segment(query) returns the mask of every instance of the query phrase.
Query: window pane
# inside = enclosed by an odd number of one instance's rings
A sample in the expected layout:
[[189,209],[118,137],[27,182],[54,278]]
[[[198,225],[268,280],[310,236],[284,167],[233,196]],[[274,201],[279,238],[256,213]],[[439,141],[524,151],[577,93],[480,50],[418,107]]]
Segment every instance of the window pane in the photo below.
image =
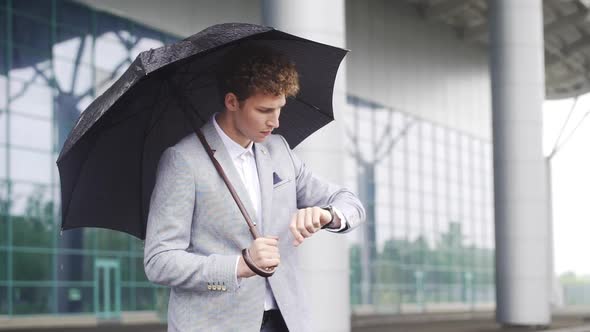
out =
[[54,229],[54,225],[52,221],[52,206],[50,203],[37,200],[35,201],[36,198],[29,198],[33,201],[28,202],[27,210],[24,215],[16,216],[12,216],[13,236],[13,246],[21,246],[45,248],[49,248],[53,247]]
[[136,290],[136,310],[153,310],[158,308],[157,305],[161,306],[168,302],[169,293],[166,288],[139,287]]
[[11,179],[14,181],[21,181],[34,182],[42,184],[51,184],[51,172],[54,161],[49,153],[35,152],[13,148],[10,151],[10,155]]
[[[116,39],[109,38],[109,34],[97,38],[95,44],[95,59],[96,67],[106,71],[109,75],[115,72],[122,74],[133,59],[131,57],[130,52],[127,48],[126,45]],[[105,54],[109,54],[109,56],[100,56]]]
[[10,212],[12,216],[20,216],[39,219],[47,223],[50,219],[48,210],[51,205],[51,198],[49,188],[48,186],[16,182],[12,184],[11,207]]
[[[1,2],[0,0],[0,22],[7,22],[7,15],[5,11],[4,11],[6,4],[6,0],[2,0]],[[2,48],[1,44],[6,41],[6,24],[0,24],[0,51],[3,51],[3,46]],[[0,60],[3,60],[3,54],[0,54]],[[0,67],[4,65],[3,61],[1,62],[0,63]]]
[[52,118],[53,102],[53,91],[50,86],[37,84],[29,84],[20,80],[12,79],[10,83],[10,108],[11,112],[38,116],[49,120]]
[[[51,132],[52,128],[50,120],[39,119],[13,114],[10,119],[10,144],[20,147],[24,147],[38,149],[48,152],[51,152],[52,144],[52,134]],[[48,163],[47,166],[51,166]]]
[[67,1],[61,1],[56,8],[57,10],[56,15],[57,21],[60,25],[64,25],[68,28],[83,33],[91,33],[92,13],[88,8],[82,5]]
[[[82,253],[68,254],[62,252],[58,254],[57,260],[57,264],[59,268],[59,278],[63,281],[94,281],[94,268],[95,258],[89,255],[83,254]],[[61,242],[69,240],[65,237],[67,233],[74,234],[69,231],[64,231],[60,238],[60,246],[75,249],[80,249],[80,245],[73,245],[61,243]]]
[[55,58],[68,61],[78,61],[82,64],[86,65],[90,65],[92,61],[92,35],[78,34],[71,33],[66,29],[67,35],[62,37],[59,42],[53,45],[53,54]]
[[49,14],[52,10],[51,5],[52,1],[26,0],[19,0],[17,1],[12,1],[12,6],[15,13],[20,14],[24,14],[38,18],[44,20],[49,21],[50,17]]
[[[16,45],[33,50],[38,50],[44,53],[48,53],[50,49],[52,37],[51,34],[51,27],[48,21],[38,18],[32,18],[21,15],[19,13],[15,13],[13,17],[12,24],[13,40]],[[42,17],[49,17],[47,13],[51,11],[44,13]],[[50,2],[48,1],[38,1],[35,3]],[[34,4],[33,8],[37,8],[38,6]],[[16,1],[18,4],[20,1]]]
[[[7,179],[7,162],[8,158],[7,157],[7,151],[4,144],[0,145],[0,183],[1,183]],[[2,187],[0,184],[0,188]],[[0,197],[2,197],[1,194]]]
[[114,232],[110,230],[96,229],[97,235],[97,249],[102,250],[108,250],[110,251],[115,250],[119,250],[123,251],[128,250],[129,246],[129,235],[119,232]]
[[30,252],[22,252],[17,249],[13,252],[13,279],[16,281],[42,281],[51,280],[53,275],[53,265],[52,254],[37,252],[32,253]]
[[21,314],[47,314],[51,313],[50,303],[51,305],[52,287],[15,287],[13,291],[13,306],[14,314],[18,315]]
[[[92,69],[88,66],[81,64],[77,64],[69,61],[58,59],[54,59],[54,68],[56,80],[62,94],[66,94],[70,96],[75,96],[73,100],[65,104],[59,105],[69,107],[76,106],[77,108],[77,101],[80,95],[91,93],[92,83]],[[80,113],[83,110],[79,110]]]
[[[8,280],[8,272],[6,266],[8,266],[8,248],[0,247],[0,263],[3,268],[0,271],[0,284],[4,284],[4,281]],[[6,230],[5,220],[5,216],[0,215],[0,230],[3,231],[0,235],[2,239],[0,239],[0,245],[4,246],[6,242],[5,239],[7,237]],[[0,305],[0,311],[1,309],[1,303]]]
[[[0,63],[0,112],[4,112],[6,110],[7,106],[7,81],[6,76],[1,75],[4,73],[3,67],[3,64]],[[2,54],[0,54],[0,62],[4,60],[2,56]],[[2,46],[0,43],[0,52],[3,52]]]

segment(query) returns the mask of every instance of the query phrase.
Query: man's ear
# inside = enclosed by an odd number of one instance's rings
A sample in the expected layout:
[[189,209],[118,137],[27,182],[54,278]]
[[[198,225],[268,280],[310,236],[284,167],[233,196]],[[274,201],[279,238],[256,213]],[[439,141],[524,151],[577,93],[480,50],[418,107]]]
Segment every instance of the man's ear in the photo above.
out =
[[225,106],[225,108],[229,111],[237,111],[239,108],[239,102],[238,98],[234,93],[230,92],[226,93],[224,100]]

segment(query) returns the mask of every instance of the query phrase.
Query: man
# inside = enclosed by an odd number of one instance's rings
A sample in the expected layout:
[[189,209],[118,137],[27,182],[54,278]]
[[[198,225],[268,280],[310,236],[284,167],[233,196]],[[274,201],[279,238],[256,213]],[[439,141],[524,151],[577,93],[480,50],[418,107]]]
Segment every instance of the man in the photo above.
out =
[[[168,331],[309,331],[305,288],[300,275],[297,246],[323,228],[340,233],[349,231],[364,220],[365,212],[358,199],[349,191],[318,179],[294,154],[282,136],[270,134],[279,126],[279,116],[287,97],[294,96],[299,90],[298,75],[294,65],[284,56],[270,49],[251,44],[237,47],[225,56],[218,69],[219,92],[223,100],[223,111],[214,115],[202,128],[202,132],[250,215],[263,236],[254,241],[239,209],[195,134],[189,135],[163,153],[158,167],[156,184],[151,199],[144,255],[145,272],[150,281],[171,287],[168,317]],[[268,278],[260,277],[249,268],[241,255],[242,248],[248,248],[254,265],[262,269],[276,269],[275,275]]]

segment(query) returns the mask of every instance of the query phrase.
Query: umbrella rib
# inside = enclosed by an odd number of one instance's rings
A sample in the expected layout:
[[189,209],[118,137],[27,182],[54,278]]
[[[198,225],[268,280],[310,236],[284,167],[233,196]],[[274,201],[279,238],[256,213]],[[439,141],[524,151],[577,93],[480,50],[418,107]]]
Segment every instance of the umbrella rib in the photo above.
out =
[[333,116],[330,116],[326,114],[318,107],[298,97],[291,97],[295,100],[317,111],[321,114],[325,116],[327,118],[331,120],[334,120]]
[[[164,100],[163,95],[166,89],[163,87],[167,87],[167,82],[161,85],[158,96],[153,103],[150,108],[150,115],[146,117],[146,121],[149,127],[146,131],[144,129],[143,142],[140,154],[139,171],[139,198],[139,210],[140,222],[142,226],[145,218],[144,213],[143,190],[143,185],[144,169],[143,165],[144,161],[144,156],[146,145],[146,140],[161,118],[165,111],[160,111],[152,123],[152,118],[156,108],[155,105],[160,105],[159,101]],[[145,239],[145,227],[141,227],[140,232],[141,239]],[[146,224],[147,226],[147,219]]]
[[[150,117],[150,122],[149,129],[145,132],[144,139],[148,137],[151,132],[155,127],[158,123],[161,118],[164,114],[165,110],[160,111],[154,120],[153,118],[153,122],[152,119],[153,113],[156,108],[152,106],[152,113]],[[163,95],[166,90],[169,90],[168,85],[168,81],[164,81],[163,86],[167,88],[168,89],[162,88],[161,87],[160,93],[158,97],[154,103],[156,105],[157,101],[164,100]]]
[[[123,118],[119,119],[115,122],[111,122],[109,128],[112,128],[121,123],[123,123],[132,118],[138,115],[142,111],[138,111],[131,114]],[[67,205],[62,204],[63,215],[62,219],[65,220],[69,214],[69,208],[73,195],[67,203]],[[75,183],[72,189],[72,194],[76,190],[78,182],[79,177],[81,173],[78,173]],[[93,140],[92,147],[91,149],[94,149],[97,140]],[[82,169],[88,158],[86,158],[82,163]],[[140,209],[143,209],[142,202],[140,202]],[[163,88],[160,91],[160,97],[163,92]],[[143,159],[143,147],[142,149],[142,161]],[[143,212],[139,215],[143,218]],[[148,136],[144,135],[144,140]],[[150,127],[149,133],[153,127]],[[141,174],[139,175],[142,177],[144,176]],[[89,152],[87,156],[91,154]],[[63,226],[63,220],[62,222],[62,228]],[[151,117],[148,118],[151,119]]]
[[[181,94],[181,89],[172,82],[169,81],[171,80],[167,80],[167,83],[169,83],[168,88],[169,92],[171,92],[179,101],[184,101],[192,112],[189,112],[197,116],[202,123],[206,123],[206,121],[201,115],[199,112],[195,111],[194,110],[198,109],[191,103],[190,99]],[[182,109],[185,114],[187,114],[187,112],[186,107],[183,107],[183,105],[179,105]]]

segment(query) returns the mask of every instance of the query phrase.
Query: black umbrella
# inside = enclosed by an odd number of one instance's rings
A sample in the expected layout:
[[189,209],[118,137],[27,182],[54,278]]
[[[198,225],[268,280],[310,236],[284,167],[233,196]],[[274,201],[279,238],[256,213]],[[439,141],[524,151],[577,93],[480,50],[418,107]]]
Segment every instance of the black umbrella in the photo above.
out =
[[62,230],[80,227],[97,227],[123,231],[144,240],[150,198],[154,186],[157,165],[162,152],[202,125],[221,107],[214,67],[226,52],[246,40],[272,48],[286,55],[294,62],[300,77],[300,91],[297,97],[291,98],[281,112],[281,126],[276,130],[294,147],[311,134],[333,120],[332,97],[335,77],[340,63],[348,51],[308,40],[267,27],[250,24],[229,23],[212,26],[182,41],[141,53],[122,76],[102,95],[97,98],[80,116],[64,145],[57,162],[60,175],[62,203]]

